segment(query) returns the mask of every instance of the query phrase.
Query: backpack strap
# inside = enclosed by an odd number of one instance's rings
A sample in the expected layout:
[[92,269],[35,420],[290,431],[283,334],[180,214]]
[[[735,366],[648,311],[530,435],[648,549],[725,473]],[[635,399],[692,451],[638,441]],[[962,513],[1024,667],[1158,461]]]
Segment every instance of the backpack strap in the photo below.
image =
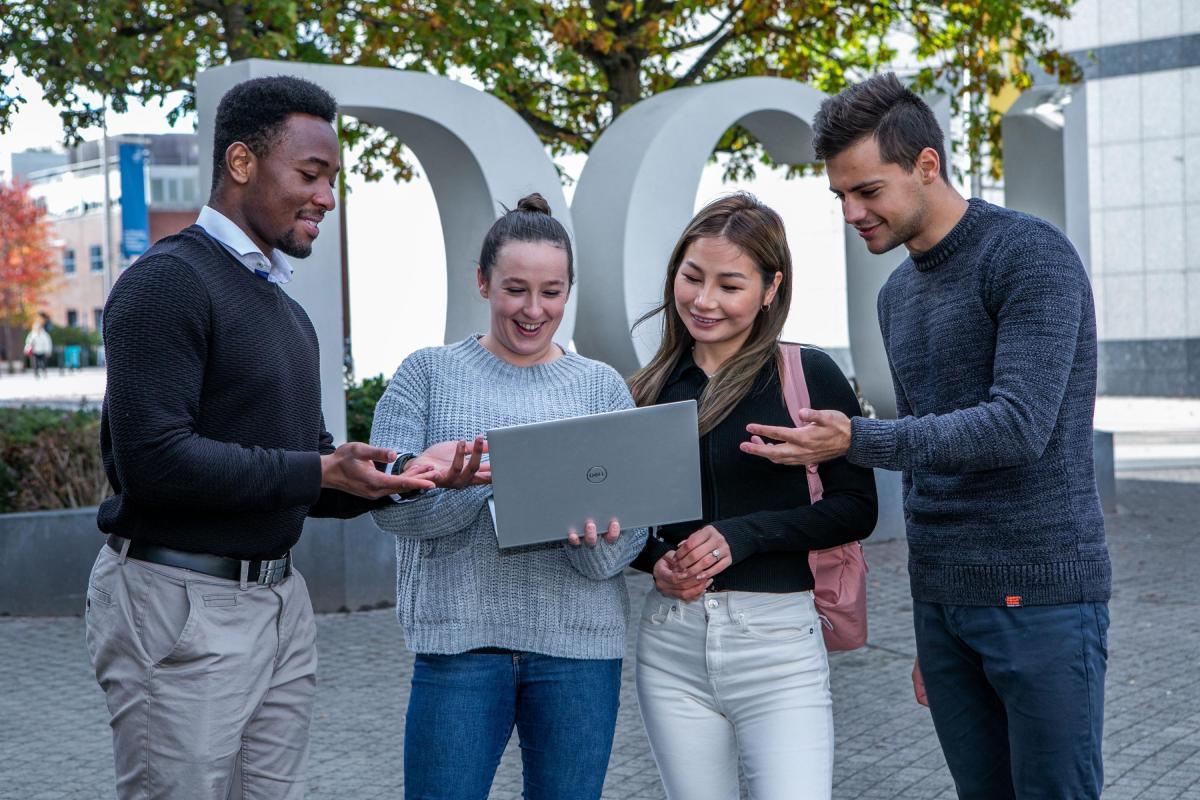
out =
[[[795,427],[802,427],[806,424],[799,419],[799,410],[812,408],[802,363],[802,348],[799,344],[780,342],[779,346],[781,351],[783,368],[780,378],[783,392],[784,400]],[[805,466],[811,503],[817,503],[823,496],[823,485],[819,475],[817,465],[813,464]]]

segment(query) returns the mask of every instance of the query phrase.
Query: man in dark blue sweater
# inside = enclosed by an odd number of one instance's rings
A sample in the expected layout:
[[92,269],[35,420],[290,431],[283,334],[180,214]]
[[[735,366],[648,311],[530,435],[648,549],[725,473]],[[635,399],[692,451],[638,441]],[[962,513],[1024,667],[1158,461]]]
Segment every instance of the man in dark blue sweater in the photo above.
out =
[[1060,231],[1041,220],[959,195],[948,182],[942,133],[929,107],[890,74],[873,78],[826,101],[814,121],[814,143],[845,216],[876,254],[903,244],[910,253],[879,292],[878,311],[896,393],[898,420],[850,419],[836,411],[810,411],[805,428],[789,429],[751,425],[743,449],[781,463],[816,463],[844,455],[856,465],[902,470],[918,661],[913,673],[919,701],[926,698],[960,798],[999,800],[1014,798],[1098,799],[1102,785],[1101,744],[1110,569],[1093,467],[1092,428],[1096,380],[1096,331],[1089,279],[1072,245]]
[[293,271],[284,255],[307,257],[324,214],[333,209],[340,148],[332,125],[337,107],[327,92],[304,80],[279,77],[246,81],[227,92],[216,111],[213,191],[196,224],[157,243],[118,280],[105,307],[107,390],[102,414],[101,449],[114,494],[99,507],[98,526],[109,535],[90,576],[87,605],[87,644],[111,714],[119,798],[297,798],[302,796],[316,671],[315,626],[307,588],[288,556],[308,516],[352,517],[388,501],[391,494],[470,482],[472,468],[445,467],[411,468],[405,476],[380,473],[375,462],[395,462],[396,453],[355,442],[335,448],[322,418],[317,334],[302,307],[281,290]]

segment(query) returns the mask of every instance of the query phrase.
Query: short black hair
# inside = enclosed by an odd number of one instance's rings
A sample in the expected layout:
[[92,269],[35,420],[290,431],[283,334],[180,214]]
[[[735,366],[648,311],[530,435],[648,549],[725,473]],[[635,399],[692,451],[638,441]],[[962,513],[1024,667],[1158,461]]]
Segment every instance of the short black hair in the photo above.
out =
[[291,114],[305,114],[318,117],[332,124],[337,114],[337,103],[330,94],[315,83],[291,76],[273,76],[247,80],[232,87],[220,100],[215,119],[212,190],[216,190],[220,183],[224,170],[225,153],[230,145],[241,141],[258,157],[264,157],[277,140]]
[[901,83],[894,73],[887,72],[850,87],[823,102],[813,122],[813,146],[819,159],[828,160],[869,136],[875,136],[883,162],[899,164],[906,172],[911,172],[921,151],[930,147],[938,154],[942,179],[949,184],[943,133],[932,110],[925,101]]

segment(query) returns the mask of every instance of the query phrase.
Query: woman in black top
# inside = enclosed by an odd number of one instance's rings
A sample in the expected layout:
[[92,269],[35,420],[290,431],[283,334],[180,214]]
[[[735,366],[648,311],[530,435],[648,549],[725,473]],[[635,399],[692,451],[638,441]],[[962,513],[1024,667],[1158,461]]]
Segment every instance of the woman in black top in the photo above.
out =
[[[779,338],[791,301],[791,259],[781,218],[749,194],[735,194],[712,202],[698,213],[677,243],[669,263],[662,305],[646,317],[664,313],[663,339],[655,358],[630,380],[637,405],[696,399],[699,407],[703,518],[660,528],[633,565],[654,575],[655,588],[645,604],[638,644],[638,691],[644,722],[669,797],[697,800],[737,799],[739,759],[754,798],[829,798],[832,784],[833,734],[827,657],[813,600],[808,552],[863,539],[875,526],[877,507],[873,473],[840,459],[821,464],[824,499],[811,504],[805,468],[777,465],[739,450],[749,423],[793,425],[782,394]],[[835,408],[852,417],[861,413],[852,388],[835,363],[819,349],[804,348],[803,365],[813,408]]]

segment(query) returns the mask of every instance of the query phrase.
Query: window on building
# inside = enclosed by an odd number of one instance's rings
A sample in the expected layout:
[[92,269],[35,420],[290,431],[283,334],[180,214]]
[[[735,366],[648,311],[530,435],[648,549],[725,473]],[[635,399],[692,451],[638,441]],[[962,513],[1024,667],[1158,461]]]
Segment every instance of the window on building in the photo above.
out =
[[90,270],[93,272],[104,272],[104,267],[103,248],[99,245],[92,245],[89,250]]
[[164,193],[164,182],[162,178],[152,178],[150,182],[151,186],[151,197],[150,195],[151,204],[159,204],[163,203],[165,198]]
[[78,324],[78,312],[74,309],[68,309],[66,313],[67,325],[69,327],[76,327]]
[[94,308],[93,311],[94,327],[97,332],[102,333],[103,331],[103,308]]
[[76,270],[75,250],[68,248],[63,250],[63,271],[67,274],[74,274]]

